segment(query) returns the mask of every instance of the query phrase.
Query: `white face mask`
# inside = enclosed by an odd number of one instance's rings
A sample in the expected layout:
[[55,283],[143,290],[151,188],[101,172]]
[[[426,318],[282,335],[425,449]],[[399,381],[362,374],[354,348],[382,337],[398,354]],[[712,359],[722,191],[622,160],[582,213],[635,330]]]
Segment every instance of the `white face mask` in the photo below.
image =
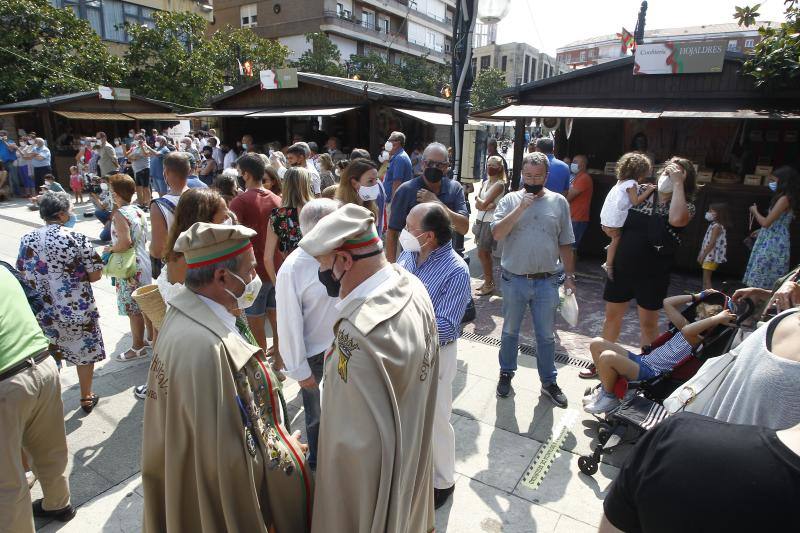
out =
[[389,159],[390,155],[389,152],[384,150],[379,156],[378,159],[381,163],[385,162]]
[[392,142],[387,140],[384,146],[384,150],[390,153],[393,148],[393,144]]
[[363,185],[358,189],[358,194],[361,199],[365,201],[370,201],[375,200],[378,198],[380,191],[380,186],[377,182],[375,185],[368,187]]
[[710,211],[705,213],[705,219],[710,222],[713,222],[715,219],[715,215],[711,212]]
[[155,148],[159,148],[161,147],[161,143],[159,142],[157,142],[154,144]]
[[32,140],[28,140],[27,143],[29,145],[33,145],[34,143],[34,141]]
[[105,183],[101,183],[100,186],[101,191],[105,192],[108,191],[108,185]]
[[229,271],[229,273],[244,285],[243,293],[239,296],[237,296],[227,289],[224,290],[234,298],[235,298],[240,309],[246,309],[252,306],[260,291],[262,286],[262,281],[258,275],[255,276],[251,282],[246,284],[243,279],[234,273]]
[[666,173],[661,175],[658,181],[658,193],[669,194],[673,192],[673,185],[672,181]]
[[574,174],[576,174],[579,172],[579,168],[577,163],[571,163],[570,167],[570,171]]
[[414,252],[417,253],[421,251],[421,246],[417,238],[411,234],[408,230],[404,228],[401,232],[399,237],[399,241],[404,251]]

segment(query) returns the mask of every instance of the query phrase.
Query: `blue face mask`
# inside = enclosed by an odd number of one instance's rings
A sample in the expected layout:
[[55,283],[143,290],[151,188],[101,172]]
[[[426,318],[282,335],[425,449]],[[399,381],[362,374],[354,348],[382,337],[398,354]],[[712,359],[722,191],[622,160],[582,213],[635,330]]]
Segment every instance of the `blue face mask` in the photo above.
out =
[[768,185],[769,189],[774,192],[777,190],[777,182],[773,181],[774,182],[769,182]]
[[77,218],[75,214],[70,214],[70,217],[67,222],[65,222],[64,226],[68,228],[72,228],[76,225],[77,221]]

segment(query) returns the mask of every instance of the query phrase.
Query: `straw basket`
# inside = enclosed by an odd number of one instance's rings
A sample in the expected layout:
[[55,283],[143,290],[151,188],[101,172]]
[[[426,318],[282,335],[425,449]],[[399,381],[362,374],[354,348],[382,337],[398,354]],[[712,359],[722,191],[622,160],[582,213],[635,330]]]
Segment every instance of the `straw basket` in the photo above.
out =
[[136,289],[132,294],[133,299],[135,300],[142,312],[153,324],[156,329],[160,329],[166,312],[166,305],[161,295],[157,285],[151,284]]

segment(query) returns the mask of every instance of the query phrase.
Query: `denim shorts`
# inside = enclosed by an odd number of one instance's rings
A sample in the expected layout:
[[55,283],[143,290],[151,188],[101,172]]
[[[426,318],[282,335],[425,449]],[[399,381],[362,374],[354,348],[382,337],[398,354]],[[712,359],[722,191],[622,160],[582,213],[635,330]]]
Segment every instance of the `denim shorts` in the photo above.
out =
[[246,315],[256,317],[263,316],[267,310],[272,310],[276,309],[275,290],[274,286],[268,282],[263,282],[262,287],[258,295],[252,305],[245,310]]
[[639,366],[639,369],[636,381],[641,381],[650,379],[660,374],[641,361],[643,356],[628,352],[628,358]]

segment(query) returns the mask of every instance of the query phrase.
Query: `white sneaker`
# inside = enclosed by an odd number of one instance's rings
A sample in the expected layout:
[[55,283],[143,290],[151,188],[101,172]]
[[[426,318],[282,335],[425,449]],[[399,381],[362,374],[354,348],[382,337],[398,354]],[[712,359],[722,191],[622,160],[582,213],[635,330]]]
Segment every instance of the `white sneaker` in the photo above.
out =
[[588,394],[583,397],[582,402],[584,407],[592,403],[597,401],[602,393],[603,389],[602,386],[598,386],[598,387]]
[[584,406],[584,410],[588,413],[595,414],[601,414],[609,412],[618,406],[621,402],[615,397],[610,397],[604,394],[598,399],[596,401]]

